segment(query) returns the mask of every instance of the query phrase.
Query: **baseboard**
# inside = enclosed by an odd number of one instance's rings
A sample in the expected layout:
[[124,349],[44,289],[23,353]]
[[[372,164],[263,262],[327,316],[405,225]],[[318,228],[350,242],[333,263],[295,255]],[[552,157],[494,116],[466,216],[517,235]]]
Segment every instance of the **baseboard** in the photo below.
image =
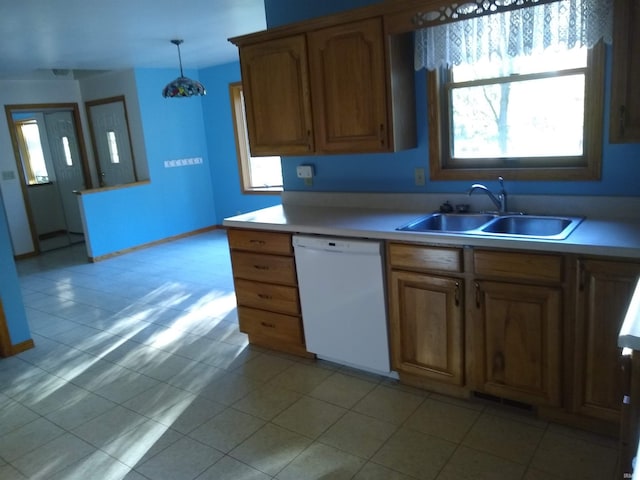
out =
[[174,241],[182,238],[186,238],[192,236],[223,228],[222,225],[212,225],[214,226],[207,227],[189,232],[173,236],[139,245],[107,254],[95,257],[88,257],[89,262],[95,263],[112,258],[136,251]]
[[14,345],[12,345],[10,355],[16,355],[23,352],[31,349],[35,347],[35,342],[31,339],[30,339]]

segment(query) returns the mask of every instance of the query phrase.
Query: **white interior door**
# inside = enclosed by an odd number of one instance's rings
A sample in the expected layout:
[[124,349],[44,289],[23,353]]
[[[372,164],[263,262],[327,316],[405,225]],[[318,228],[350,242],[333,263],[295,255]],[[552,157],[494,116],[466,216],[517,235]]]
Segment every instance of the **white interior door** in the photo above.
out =
[[91,125],[95,150],[97,154],[97,160],[101,186],[110,186],[131,183],[137,181],[133,161],[123,100],[108,103],[91,105],[90,109]]
[[67,231],[81,234],[83,230],[77,197],[73,190],[83,190],[85,186],[77,137],[74,125],[72,112],[66,111],[45,113],[44,116],[51,156],[52,165],[54,169],[56,181],[64,211],[67,225]]

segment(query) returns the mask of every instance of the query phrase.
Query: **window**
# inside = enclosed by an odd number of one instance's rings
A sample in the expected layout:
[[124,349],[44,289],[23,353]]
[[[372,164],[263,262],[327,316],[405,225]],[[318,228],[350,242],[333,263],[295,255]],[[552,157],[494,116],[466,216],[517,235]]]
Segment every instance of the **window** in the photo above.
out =
[[[583,180],[599,178],[602,150],[604,72],[604,48],[598,39],[607,38],[607,23],[576,25],[574,5],[563,1],[514,12],[506,12],[468,20],[457,25],[428,28],[416,33],[417,64],[433,69],[428,73],[429,130],[431,178],[436,179],[465,179],[494,178],[499,175],[512,179],[547,180]],[[580,38],[580,31],[587,31],[587,39]],[[576,9],[587,8],[578,0]]]
[[[533,60],[528,58],[523,62],[514,61],[506,68],[486,65],[453,67],[429,74],[428,81],[434,84],[430,89],[429,102],[435,121],[430,125],[431,163],[432,178],[449,179],[494,178],[499,174],[512,179],[592,179],[599,178],[602,135],[602,97],[603,55],[602,46],[588,52],[585,48],[560,56],[542,55]],[[554,70],[554,62],[570,67]]]
[[16,122],[18,135],[19,149],[22,157],[26,180],[29,185],[36,185],[49,183],[49,176],[41,143],[39,127],[36,120],[28,120]]
[[250,155],[244,107],[241,82],[237,82],[229,85],[238,160],[242,192],[247,193],[277,193],[283,190],[283,182],[280,156],[261,157],[254,157]]

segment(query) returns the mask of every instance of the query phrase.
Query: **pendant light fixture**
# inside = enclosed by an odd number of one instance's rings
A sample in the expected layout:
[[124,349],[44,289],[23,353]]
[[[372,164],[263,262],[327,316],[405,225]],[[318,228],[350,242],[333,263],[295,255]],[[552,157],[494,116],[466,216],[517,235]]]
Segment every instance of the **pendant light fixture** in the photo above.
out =
[[177,46],[180,66],[180,76],[165,86],[162,92],[163,97],[189,97],[197,95],[205,95],[206,91],[203,85],[197,81],[184,76],[181,59],[180,46],[184,41],[180,39],[172,39],[171,42]]

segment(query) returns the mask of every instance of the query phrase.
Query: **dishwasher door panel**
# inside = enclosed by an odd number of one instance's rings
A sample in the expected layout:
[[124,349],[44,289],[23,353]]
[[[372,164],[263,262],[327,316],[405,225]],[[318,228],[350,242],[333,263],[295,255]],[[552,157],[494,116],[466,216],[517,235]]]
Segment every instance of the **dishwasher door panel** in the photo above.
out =
[[380,242],[325,239],[325,249],[321,245],[297,246],[294,238],[295,257],[307,350],[323,358],[376,372],[388,373],[390,369],[383,267]]

